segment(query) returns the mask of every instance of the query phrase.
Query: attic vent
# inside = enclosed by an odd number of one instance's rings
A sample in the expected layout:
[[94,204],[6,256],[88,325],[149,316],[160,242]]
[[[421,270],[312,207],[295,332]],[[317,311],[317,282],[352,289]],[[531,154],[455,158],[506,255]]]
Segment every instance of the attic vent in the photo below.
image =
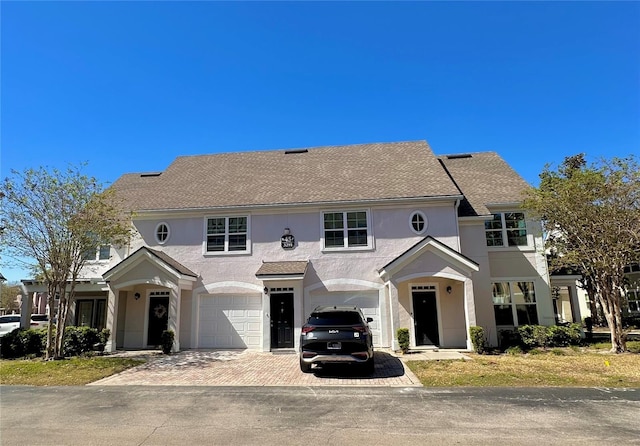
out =
[[309,151],[306,149],[301,149],[299,150],[286,150],[284,153],[285,155],[290,154],[299,154],[306,153]]
[[144,173],[140,174],[140,177],[156,177],[160,176],[162,172],[150,172],[148,173]]
[[456,155],[447,155],[447,159],[457,159],[472,158],[472,155],[470,154],[458,154]]

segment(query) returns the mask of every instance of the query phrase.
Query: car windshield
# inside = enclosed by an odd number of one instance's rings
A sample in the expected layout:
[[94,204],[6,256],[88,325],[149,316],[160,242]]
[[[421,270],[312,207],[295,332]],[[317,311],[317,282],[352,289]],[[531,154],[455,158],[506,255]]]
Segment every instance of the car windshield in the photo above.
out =
[[20,322],[20,317],[19,315],[17,316],[1,316],[0,319],[0,323],[5,323]]
[[358,312],[349,311],[351,312],[339,312],[312,313],[309,319],[309,324],[318,326],[327,325],[350,325],[363,323]]
[[31,318],[34,321],[46,321],[48,320],[48,316],[46,315],[32,315]]

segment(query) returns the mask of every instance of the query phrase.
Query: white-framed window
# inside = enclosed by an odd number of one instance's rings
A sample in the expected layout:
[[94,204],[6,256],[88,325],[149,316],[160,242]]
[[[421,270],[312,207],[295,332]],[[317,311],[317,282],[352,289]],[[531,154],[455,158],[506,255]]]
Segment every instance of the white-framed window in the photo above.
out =
[[537,305],[535,295],[534,283],[527,281],[492,282],[492,293],[496,326],[538,325]]
[[159,244],[163,244],[166,243],[169,238],[170,234],[170,229],[169,225],[165,222],[161,222],[159,223],[158,223],[155,229],[155,236],[156,240]]
[[626,295],[628,306],[628,310],[635,313],[640,312],[640,289],[630,289],[626,291]]
[[494,213],[492,219],[485,222],[486,245],[490,247],[500,247],[525,246],[529,245],[525,216],[524,212],[505,212],[503,213]]
[[246,253],[250,252],[250,238],[249,234],[250,218],[247,214],[242,216],[225,216],[207,217],[205,220],[206,230],[205,241],[205,253],[209,254],[224,253]]
[[372,248],[372,240],[370,220],[370,214],[368,210],[354,210],[352,211],[328,211],[322,213],[323,243],[323,248],[327,250],[356,249],[367,249]]
[[426,216],[423,212],[419,211],[413,211],[410,216],[410,227],[414,233],[418,234],[422,234],[427,230],[428,222]]
[[83,259],[87,261],[97,261],[95,260],[102,261],[109,260],[110,256],[111,246],[109,245],[102,245],[97,248],[89,249],[83,253]]

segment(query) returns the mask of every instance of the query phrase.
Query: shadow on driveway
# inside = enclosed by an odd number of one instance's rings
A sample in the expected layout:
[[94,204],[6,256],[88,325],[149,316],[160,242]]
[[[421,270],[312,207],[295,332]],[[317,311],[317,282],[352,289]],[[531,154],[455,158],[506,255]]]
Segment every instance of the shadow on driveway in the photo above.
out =
[[313,367],[312,371],[315,376],[319,378],[337,378],[360,379],[369,379],[390,378],[403,376],[405,373],[404,364],[396,357],[386,352],[374,351],[375,367],[374,373],[370,375],[364,373],[363,368],[357,364],[325,364]]

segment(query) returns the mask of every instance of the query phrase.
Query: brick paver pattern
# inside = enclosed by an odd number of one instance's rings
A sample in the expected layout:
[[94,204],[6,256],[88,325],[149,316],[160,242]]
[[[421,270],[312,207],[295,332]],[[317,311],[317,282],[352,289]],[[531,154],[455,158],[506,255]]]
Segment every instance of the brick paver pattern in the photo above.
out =
[[375,372],[370,376],[363,376],[356,368],[347,366],[330,366],[312,373],[301,373],[297,354],[278,354],[245,350],[206,351],[200,350],[190,350],[166,356],[155,353],[149,355],[147,363],[95,382],[90,385],[130,385],[195,386],[381,386],[396,387],[421,386],[420,382],[398,357],[390,353],[377,351],[375,355]]

